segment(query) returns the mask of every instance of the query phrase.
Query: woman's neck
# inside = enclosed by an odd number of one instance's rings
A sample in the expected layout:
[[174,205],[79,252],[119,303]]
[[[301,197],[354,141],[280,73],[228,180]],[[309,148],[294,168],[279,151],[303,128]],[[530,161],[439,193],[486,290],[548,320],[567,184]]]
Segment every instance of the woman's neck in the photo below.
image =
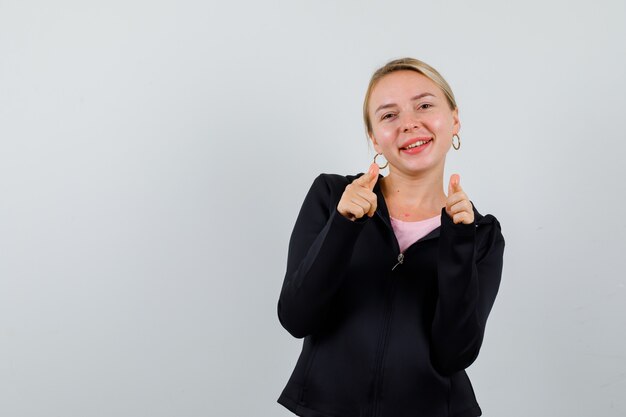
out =
[[409,176],[404,173],[391,169],[389,175],[381,179],[381,187],[390,216],[401,220],[410,221],[416,221],[436,216],[441,212],[441,208],[445,206],[447,198],[443,190],[443,171],[433,170],[417,176]]

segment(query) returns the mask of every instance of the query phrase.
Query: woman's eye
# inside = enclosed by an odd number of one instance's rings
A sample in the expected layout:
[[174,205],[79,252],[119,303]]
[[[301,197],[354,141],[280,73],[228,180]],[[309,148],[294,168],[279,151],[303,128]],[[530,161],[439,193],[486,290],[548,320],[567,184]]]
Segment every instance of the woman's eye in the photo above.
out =
[[432,107],[432,105],[428,103],[423,103],[425,104],[420,105],[420,108],[424,109],[428,109],[428,108]]
[[392,113],[386,113],[388,114],[384,114],[381,118],[381,120],[385,120],[390,118],[394,116]]

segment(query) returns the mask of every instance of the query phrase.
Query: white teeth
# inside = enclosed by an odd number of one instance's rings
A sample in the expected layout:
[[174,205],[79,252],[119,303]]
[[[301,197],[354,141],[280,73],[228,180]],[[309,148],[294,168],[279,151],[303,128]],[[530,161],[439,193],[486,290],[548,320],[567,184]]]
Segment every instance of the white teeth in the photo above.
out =
[[414,148],[421,145],[425,144],[431,140],[426,140],[428,141],[420,141],[416,142],[413,144],[406,147],[405,149],[409,149]]

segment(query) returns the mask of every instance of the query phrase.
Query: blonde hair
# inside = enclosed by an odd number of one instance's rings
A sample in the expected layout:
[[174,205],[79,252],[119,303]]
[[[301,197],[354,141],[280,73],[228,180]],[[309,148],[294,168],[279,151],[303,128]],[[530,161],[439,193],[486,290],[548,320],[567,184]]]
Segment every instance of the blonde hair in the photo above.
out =
[[363,115],[367,134],[370,135],[372,130],[371,120],[369,116],[368,110],[370,98],[373,89],[379,80],[390,73],[403,70],[408,70],[417,72],[425,76],[436,84],[444,93],[451,109],[454,110],[457,106],[453,93],[449,85],[439,72],[429,65],[416,59],[407,57],[390,61],[382,67],[375,71],[370,80],[366,93],[363,106]]

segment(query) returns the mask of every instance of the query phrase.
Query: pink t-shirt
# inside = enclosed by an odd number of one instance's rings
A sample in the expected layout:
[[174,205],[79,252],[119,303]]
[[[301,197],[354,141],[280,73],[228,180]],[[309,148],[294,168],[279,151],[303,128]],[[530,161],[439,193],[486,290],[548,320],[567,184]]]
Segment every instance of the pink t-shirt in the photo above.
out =
[[439,215],[419,221],[408,222],[390,217],[391,224],[400,247],[400,251],[403,252],[412,244],[429,233],[433,230],[441,225],[441,215]]

